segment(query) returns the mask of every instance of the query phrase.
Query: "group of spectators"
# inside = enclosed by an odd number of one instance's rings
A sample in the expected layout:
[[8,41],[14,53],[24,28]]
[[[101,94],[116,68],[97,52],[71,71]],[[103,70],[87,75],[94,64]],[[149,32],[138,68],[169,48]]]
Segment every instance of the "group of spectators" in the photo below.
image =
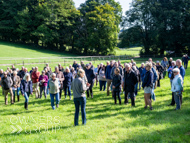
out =
[[[76,110],[75,115],[75,125],[78,125],[79,107],[81,105],[82,116],[82,120],[83,124],[86,124],[86,114],[85,110],[86,104],[86,96],[93,98],[93,89],[94,83],[100,86],[100,91],[104,90],[103,91],[107,90],[107,97],[111,94],[114,99],[114,103],[117,104],[117,97],[120,105],[122,103],[120,94],[123,92],[125,96],[124,100],[124,104],[128,104],[130,98],[131,100],[131,106],[135,106],[135,101],[139,90],[144,89],[145,110],[149,106],[151,111],[153,109],[152,104],[152,100],[156,100],[154,89],[161,86],[160,84],[160,80],[166,77],[168,71],[168,76],[170,79],[172,95],[171,105],[176,105],[175,111],[181,108],[182,100],[183,85],[185,74],[185,70],[180,59],[175,61],[170,57],[169,62],[165,56],[161,62],[161,64],[159,61],[153,62],[151,58],[145,63],[142,63],[140,67],[137,66],[133,59],[132,59],[130,63],[126,63],[125,62],[123,66],[120,61],[107,61],[105,65],[102,63],[95,68],[91,62],[85,65],[82,61],[79,65],[75,60],[73,64],[68,67],[64,68],[59,64],[55,68],[53,73],[48,63],[46,65],[41,73],[38,71],[38,67],[33,67],[31,71],[29,71],[23,66],[21,70],[17,69],[12,64],[12,69],[9,68],[4,72],[1,68],[0,73],[2,92],[5,97],[5,104],[8,105],[8,92],[11,96],[11,104],[14,104],[16,95],[19,102],[19,98],[20,92],[25,98],[25,103],[24,105],[25,109],[28,109],[29,96],[34,93],[36,98],[42,98],[42,91],[46,99],[48,94],[50,94],[51,102],[52,109],[55,109],[54,100],[56,98],[56,107],[59,108],[59,102],[62,96],[62,91],[64,91],[65,99],[68,95],[71,101],[71,88],[73,91],[73,96]],[[188,55],[185,60],[183,59],[184,64],[187,65],[188,63]]]

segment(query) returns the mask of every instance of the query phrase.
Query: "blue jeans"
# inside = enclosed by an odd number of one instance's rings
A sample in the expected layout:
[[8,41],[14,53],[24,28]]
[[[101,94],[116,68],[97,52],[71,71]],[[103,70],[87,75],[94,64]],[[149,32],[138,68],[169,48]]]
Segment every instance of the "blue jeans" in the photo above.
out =
[[156,99],[154,91],[155,83],[153,83],[152,91],[151,96],[151,97],[155,102]]
[[49,95],[49,89],[47,88],[46,94]]
[[[17,87],[17,96],[19,96],[20,87]],[[15,97],[16,94],[16,92],[15,94],[16,90],[13,90],[13,94]]]
[[180,109],[181,108],[181,104],[180,97],[182,96],[181,93],[182,92],[174,92],[174,97],[176,105],[176,110]]
[[102,80],[99,81],[100,85],[100,91],[102,91],[102,87],[104,86],[104,90],[103,88],[104,92],[106,88],[106,81],[100,81]]
[[64,86],[65,96],[66,98],[67,95],[67,91],[68,93],[68,95],[71,96],[71,86]]
[[25,103],[27,103],[29,101],[29,97],[30,93],[26,92],[24,94],[25,99]]
[[184,62],[184,68],[187,69],[188,65],[189,64]]
[[59,93],[53,94],[50,93],[51,103],[52,109],[55,109],[54,102],[54,98],[56,98],[56,104],[59,104]]
[[82,120],[82,124],[84,124],[85,126],[86,122],[86,113],[85,109],[86,105],[86,97],[82,97],[78,98],[74,98],[75,110],[75,112],[74,123],[76,127],[78,125],[79,111],[80,106],[81,106]]

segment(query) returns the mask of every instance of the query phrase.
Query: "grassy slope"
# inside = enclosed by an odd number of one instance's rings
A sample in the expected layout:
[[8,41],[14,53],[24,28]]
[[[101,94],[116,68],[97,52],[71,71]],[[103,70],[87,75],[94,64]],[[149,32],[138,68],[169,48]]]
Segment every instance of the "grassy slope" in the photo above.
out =
[[[47,100],[43,99],[39,100],[30,97],[29,108],[28,112],[24,110],[24,99],[22,96],[20,103],[17,102],[13,105],[4,106],[4,99],[0,92],[0,119],[1,123],[0,130],[0,142],[16,142],[20,143],[31,142],[84,142],[140,142],[189,142],[190,138],[190,102],[189,98],[190,94],[190,71],[188,68],[185,80],[185,91],[183,94],[183,102],[182,109],[178,111],[172,110],[176,107],[171,107],[167,106],[171,100],[171,95],[169,79],[167,78],[161,81],[161,88],[157,88],[155,91],[156,95],[156,102],[153,103],[154,111],[144,110],[144,104],[143,91],[140,91],[137,97],[135,108],[131,108],[130,105],[124,105],[124,96],[122,93],[122,105],[113,105],[114,102],[112,98],[106,96],[106,92],[100,92],[98,87],[94,87],[94,99],[88,99],[86,108],[87,116],[87,125],[75,127],[73,126],[74,114],[74,106],[73,101],[68,100],[61,100],[59,108],[53,111],[50,106],[50,100],[49,95]],[[12,134],[12,129],[11,125],[15,125],[16,123],[29,133],[31,129],[31,134],[26,134],[24,130],[19,134]],[[61,128],[55,132],[55,128],[51,128],[59,121],[50,119],[55,117],[61,122],[57,125]],[[19,118],[23,119],[24,117],[28,118],[26,122],[22,121],[21,124]],[[45,123],[45,126],[42,125],[39,132],[40,123]],[[79,117],[79,122],[81,125],[81,114]]]
[[119,49],[115,50],[117,56],[122,55],[135,55],[136,56],[140,54],[141,53],[139,53],[142,48],[143,47],[137,47],[133,48],[121,49]]

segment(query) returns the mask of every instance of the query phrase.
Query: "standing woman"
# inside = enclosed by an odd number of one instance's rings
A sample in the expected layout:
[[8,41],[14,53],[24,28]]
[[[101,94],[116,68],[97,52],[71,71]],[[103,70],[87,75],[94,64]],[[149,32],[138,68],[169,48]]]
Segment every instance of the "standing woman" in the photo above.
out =
[[120,94],[121,90],[122,78],[120,74],[120,69],[118,68],[116,68],[114,72],[115,72],[115,74],[113,78],[112,84],[113,94],[115,102],[116,105],[117,103],[117,98],[118,96],[120,106],[121,104],[121,99]]
[[169,65],[167,57],[164,57],[162,61],[161,62],[162,67],[163,65],[164,70],[163,74],[163,78],[165,78],[167,69]]
[[145,69],[146,67],[146,72],[143,83],[142,88],[143,86],[144,91],[145,107],[143,108],[147,109],[148,104],[150,106],[150,110],[154,109],[152,107],[151,101],[152,103],[151,99],[151,95],[153,86],[153,73],[151,69],[152,69],[152,65],[151,63],[147,63]]
[[14,97],[13,95],[13,100],[15,103],[15,99],[16,93],[15,93],[17,90],[17,99],[19,103],[19,94],[21,81],[19,76],[17,75],[17,71],[14,71],[13,74],[12,79],[13,83],[12,88]]
[[183,88],[183,79],[181,75],[180,74],[180,70],[177,68],[175,68],[174,70],[173,68],[174,78],[172,82],[172,87],[171,91],[174,93],[174,97],[176,105],[176,109],[174,110],[179,110],[181,107],[181,103],[180,99],[181,99],[180,97],[182,96]]
[[50,93],[51,103],[52,109],[55,110],[54,102],[54,98],[56,98],[56,106],[58,109],[59,105],[59,95],[60,85],[60,81],[57,77],[56,79],[56,75],[54,72],[51,76],[51,77],[48,82],[48,88]]
[[27,73],[24,78],[21,82],[21,86],[20,87],[22,95],[25,97],[25,106],[24,106],[26,110],[28,110],[28,106],[29,96],[31,94],[33,94],[33,90],[32,85],[33,85],[31,79],[30,80],[30,75],[31,74]]
[[42,93],[44,90],[44,95],[46,99],[47,97],[47,89],[48,77],[49,76],[45,75],[45,71],[42,71],[42,75],[40,75],[39,80],[40,84],[39,82],[40,88],[40,98],[42,98]]
[[103,85],[104,87],[103,91],[105,91],[106,87],[106,82],[105,69],[105,65],[104,67],[103,63],[100,64],[99,76],[100,90],[101,92],[102,90]]
[[68,90],[68,94],[69,96],[71,101],[71,84],[73,80],[73,77],[72,73],[71,73],[69,68],[67,66],[64,73],[64,76],[65,80],[63,81],[63,85],[65,93],[65,100],[67,97],[67,92]]
[[83,79],[85,75],[85,74],[84,70],[80,69],[79,68],[78,75],[73,81],[71,85],[71,89],[73,90],[74,101],[75,107],[75,112],[74,123],[76,127],[78,125],[79,111],[80,106],[81,106],[82,118],[82,124],[85,125],[86,123],[86,110],[85,112],[86,104],[86,98],[85,91],[89,89],[90,84],[88,82],[87,85]]
[[163,77],[164,68],[161,64],[160,66],[160,62],[158,61],[157,60],[156,67],[158,71],[159,77],[157,80],[159,80],[157,82],[157,86],[160,87],[160,80],[164,78]]

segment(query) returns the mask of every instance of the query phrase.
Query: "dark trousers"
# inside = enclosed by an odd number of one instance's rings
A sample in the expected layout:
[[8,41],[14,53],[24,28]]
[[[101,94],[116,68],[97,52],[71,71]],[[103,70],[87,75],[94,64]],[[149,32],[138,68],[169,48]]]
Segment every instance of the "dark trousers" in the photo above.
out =
[[117,98],[118,96],[120,106],[121,104],[121,102],[120,91],[113,91],[113,93],[115,104],[117,104]]
[[130,96],[131,100],[131,106],[135,106],[134,96],[134,92],[126,92],[125,90],[125,102],[123,103],[127,104],[128,102],[128,96]]
[[70,98],[71,96],[71,86],[64,86],[65,98],[67,95],[67,91]]
[[60,89],[59,95],[59,99],[61,99],[62,94],[62,90],[64,89]]
[[172,98],[171,105],[175,105],[174,92],[172,92]]
[[184,68],[187,69],[188,65],[188,63],[184,63]]
[[158,80],[158,82],[157,86],[160,87],[160,80]]
[[93,97],[93,93],[92,89],[89,89],[85,92],[87,92],[87,97],[91,97],[89,95],[89,90],[92,98]]
[[74,98],[75,110],[75,112],[74,123],[76,127],[78,125],[79,111],[80,106],[81,106],[82,120],[82,124],[86,124],[86,113],[85,109],[86,105],[86,97],[82,97],[78,98]]
[[100,87],[100,91],[102,91],[102,87],[104,86],[104,90],[103,88],[104,92],[106,88],[106,81],[100,81],[102,80],[99,81]]

